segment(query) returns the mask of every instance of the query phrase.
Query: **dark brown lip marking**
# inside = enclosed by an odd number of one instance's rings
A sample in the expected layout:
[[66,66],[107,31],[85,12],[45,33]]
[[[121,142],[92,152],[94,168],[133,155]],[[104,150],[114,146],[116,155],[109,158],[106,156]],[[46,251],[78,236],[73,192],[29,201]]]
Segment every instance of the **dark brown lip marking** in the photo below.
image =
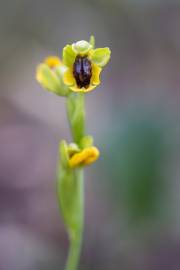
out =
[[73,74],[75,78],[77,85],[80,88],[88,88],[90,84],[90,80],[92,76],[92,66],[90,60],[86,57],[88,56],[77,56],[74,63],[73,68]]

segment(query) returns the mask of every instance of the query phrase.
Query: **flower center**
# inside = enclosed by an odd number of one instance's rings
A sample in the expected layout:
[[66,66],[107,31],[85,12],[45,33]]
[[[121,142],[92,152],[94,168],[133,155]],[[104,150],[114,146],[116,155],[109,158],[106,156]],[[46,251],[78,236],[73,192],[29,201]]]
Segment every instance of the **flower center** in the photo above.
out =
[[73,68],[73,74],[75,78],[77,85],[80,88],[88,88],[90,84],[90,80],[92,75],[92,66],[90,60],[86,57],[88,56],[81,57],[83,56],[77,56],[74,63]]

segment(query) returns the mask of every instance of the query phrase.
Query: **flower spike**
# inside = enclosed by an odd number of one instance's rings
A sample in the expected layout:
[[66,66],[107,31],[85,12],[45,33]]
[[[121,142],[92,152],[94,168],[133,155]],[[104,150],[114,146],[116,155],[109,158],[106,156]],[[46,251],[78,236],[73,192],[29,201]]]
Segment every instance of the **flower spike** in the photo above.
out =
[[57,178],[56,185],[57,197],[59,206],[69,238],[69,252],[65,268],[65,270],[77,270],[81,250],[81,246],[84,224],[84,170],[85,166],[92,164],[100,157],[100,151],[94,145],[94,141],[92,136],[86,135],[85,106],[85,97],[84,93],[91,91],[97,87],[100,83],[100,75],[103,69],[110,59],[111,52],[108,47],[102,48],[95,48],[95,38],[91,35],[89,42],[85,40],[78,41],[70,45],[66,45],[63,49],[62,56],[62,60],[56,56],[48,56],[43,62],[38,65],[36,72],[36,78],[40,85],[48,91],[60,96],[65,97],[67,113],[69,123],[72,137],[72,143],[68,144],[64,139],[59,143],[59,159],[57,165]]

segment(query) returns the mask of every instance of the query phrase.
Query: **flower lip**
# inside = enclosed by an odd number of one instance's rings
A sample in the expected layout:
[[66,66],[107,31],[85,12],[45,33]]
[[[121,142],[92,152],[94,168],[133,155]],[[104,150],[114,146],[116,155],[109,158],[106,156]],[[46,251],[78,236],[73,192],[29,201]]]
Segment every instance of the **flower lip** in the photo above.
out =
[[90,164],[95,162],[99,157],[100,153],[98,149],[96,147],[92,146],[84,149],[77,153],[73,153],[75,154],[71,156],[69,160],[69,164],[70,168],[75,168],[79,166],[81,166],[90,165]]
[[88,58],[87,56],[82,56],[78,55],[77,57],[76,55],[75,61],[73,65],[73,74],[76,81],[77,85],[80,89],[84,87],[85,88],[87,89],[89,87],[91,78],[92,76],[92,66],[91,62]]

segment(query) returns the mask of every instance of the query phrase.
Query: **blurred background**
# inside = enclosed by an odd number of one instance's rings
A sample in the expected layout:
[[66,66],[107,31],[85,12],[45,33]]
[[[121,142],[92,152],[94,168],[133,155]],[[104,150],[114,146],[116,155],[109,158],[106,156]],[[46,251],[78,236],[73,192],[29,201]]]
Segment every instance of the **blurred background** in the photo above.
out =
[[42,90],[35,79],[36,66],[48,55],[61,55],[62,48],[68,43],[84,39],[88,40],[91,34],[95,34],[97,47],[109,46],[112,51],[112,59],[103,72],[101,85],[97,90],[86,95],[87,117],[87,133],[95,136],[95,143],[101,150],[101,158],[96,164],[86,170],[86,217],[83,250],[79,269],[88,270],[104,269],[141,270],[180,270],[180,103],[180,4],[178,0],[80,0],[74,1],[66,0],[5,0],[0,0],[0,170],[0,270],[63,270],[68,248],[68,241],[65,229],[57,207],[55,192],[55,177],[58,142],[64,138],[71,140],[66,117],[64,99]]

